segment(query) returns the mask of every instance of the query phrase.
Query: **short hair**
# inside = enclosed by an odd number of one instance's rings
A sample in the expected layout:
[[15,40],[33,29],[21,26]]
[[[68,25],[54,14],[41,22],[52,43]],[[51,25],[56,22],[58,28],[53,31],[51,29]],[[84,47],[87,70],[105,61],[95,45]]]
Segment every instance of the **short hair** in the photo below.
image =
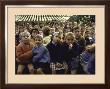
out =
[[55,36],[61,37],[61,33],[60,32],[56,32],[52,35]]
[[75,32],[80,31],[79,27],[75,27],[74,30]]
[[91,29],[87,29],[85,33],[91,33]]
[[35,37],[35,39],[38,39],[43,40],[43,37],[39,34],[38,33]]
[[22,32],[20,33],[20,37],[24,37],[22,36],[26,35],[30,36],[30,33],[27,31]]
[[43,32],[44,35],[47,36],[50,34],[50,27],[48,26],[46,26],[42,28]]
[[72,32],[68,32],[65,37],[66,40],[68,38],[66,37],[71,37],[75,39],[75,37],[73,33]]
[[31,35],[34,30],[38,32],[39,35],[39,29],[37,28],[33,28],[30,33]]

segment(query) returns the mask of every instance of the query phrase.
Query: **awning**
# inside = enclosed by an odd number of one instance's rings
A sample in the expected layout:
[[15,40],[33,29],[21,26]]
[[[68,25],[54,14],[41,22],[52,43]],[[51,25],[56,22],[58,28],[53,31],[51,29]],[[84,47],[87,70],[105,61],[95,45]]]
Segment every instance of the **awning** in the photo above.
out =
[[63,15],[17,15],[16,14],[15,19],[16,22],[25,21],[29,22],[30,21],[50,21],[54,20],[59,21],[65,21],[69,19],[70,17],[71,16]]

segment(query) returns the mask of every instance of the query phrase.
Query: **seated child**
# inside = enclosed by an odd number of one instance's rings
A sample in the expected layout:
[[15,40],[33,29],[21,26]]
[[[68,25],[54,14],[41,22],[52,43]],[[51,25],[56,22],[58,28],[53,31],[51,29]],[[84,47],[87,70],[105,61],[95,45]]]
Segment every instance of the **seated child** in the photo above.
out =
[[64,54],[62,42],[62,38],[60,37],[62,37],[59,33],[55,33],[53,37],[53,39],[47,46],[48,49],[50,54],[50,63],[51,61],[50,66],[52,73],[53,74],[64,74],[66,69],[66,65],[64,61],[64,60],[63,56],[64,58],[63,52]]
[[36,35],[35,40],[35,44],[36,44],[34,48],[32,49],[33,57],[33,61],[35,69],[36,69],[36,73],[39,74],[49,74],[50,72],[50,63],[49,65],[50,61],[50,57],[48,49],[43,45],[43,39],[41,35]]
[[72,74],[76,74],[78,69],[78,65],[79,61],[77,59],[78,54],[79,56],[78,49],[78,45],[75,41],[75,38],[73,33],[72,32],[68,32],[65,37],[65,44],[64,42],[65,49],[64,47],[65,51],[64,49],[65,54],[64,57],[68,65],[68,72]]
[[78,51],[80,55],[85,49],[85,40],[83,36],[82,37],[81,32],[78,26],[77,29],[76,27],[74,32],[75,36],[75,39],[79,47]]
[[84,73],[90,74],[94,74],[95,72],[95,45],[93,44],[91,45],[86,46],[86,50],[80,55],[81,66],[82,64],[83,70],[86,72]]
[[21,38],[20,43],[16,48],[16,54],[17,58],[16,59],[18,60],[15,60],[19,63],[18,64],[17,74],[22,74],[25,67],[28,66],[29,70],[29,71],[32,75],[34,73],[34,69],[32,63],[32,48],[35,46],[31,43],[30,43],[29,39],[30,41],[30,33],[26,31],[21,33],[20,32],[20,36]]

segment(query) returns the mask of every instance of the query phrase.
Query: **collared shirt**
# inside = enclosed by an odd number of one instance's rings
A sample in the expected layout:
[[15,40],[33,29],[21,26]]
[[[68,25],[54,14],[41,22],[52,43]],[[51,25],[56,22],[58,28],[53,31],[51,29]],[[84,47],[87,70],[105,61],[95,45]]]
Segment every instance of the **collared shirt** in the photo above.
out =
[[41,46],[35,47],[32,49],[33,55],[33,62],[41,62],[45,63],[50,62],[50,57],[48,49],[43,45],[39,45]]

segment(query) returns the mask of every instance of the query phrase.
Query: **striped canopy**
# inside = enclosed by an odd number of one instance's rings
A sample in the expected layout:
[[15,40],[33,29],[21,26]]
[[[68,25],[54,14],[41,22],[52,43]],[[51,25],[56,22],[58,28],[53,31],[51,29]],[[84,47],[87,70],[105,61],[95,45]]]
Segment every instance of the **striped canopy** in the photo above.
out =
[[54,20],[61,21],[65,21],[69,19],[70,17],[71,16],[63,15],[16,15],[15,18],[16,23],[17,22],[24,21],[28,21],[26,22],[31,21],[50,21]]

